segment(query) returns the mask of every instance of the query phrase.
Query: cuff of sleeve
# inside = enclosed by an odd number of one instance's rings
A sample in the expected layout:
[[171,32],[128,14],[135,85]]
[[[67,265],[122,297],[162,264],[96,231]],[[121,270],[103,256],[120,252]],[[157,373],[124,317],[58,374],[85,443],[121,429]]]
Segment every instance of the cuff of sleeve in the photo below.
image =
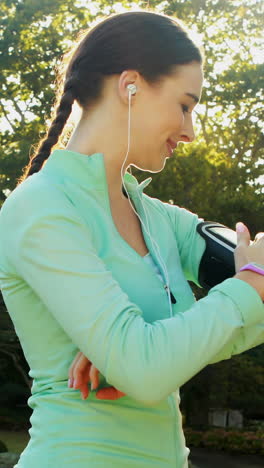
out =
[[210,290],[208,294],[218,291],[230,297],[233,301],[239,310],[242,316],[245,326],[254,325],[264,319],[264,305],[260,296],[254,288],[246,282],[237,278],[230,278],[215,286]]

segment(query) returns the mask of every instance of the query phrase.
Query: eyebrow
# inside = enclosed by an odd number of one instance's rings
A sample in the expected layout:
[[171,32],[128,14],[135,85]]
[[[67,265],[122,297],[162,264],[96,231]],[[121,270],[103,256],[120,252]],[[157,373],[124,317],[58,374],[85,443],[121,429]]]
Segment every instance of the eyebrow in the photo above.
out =
[[194,94],[190,93],[186,93],[184,94],[194,99],[194,100],[197,104],[199,102],[199,98]]

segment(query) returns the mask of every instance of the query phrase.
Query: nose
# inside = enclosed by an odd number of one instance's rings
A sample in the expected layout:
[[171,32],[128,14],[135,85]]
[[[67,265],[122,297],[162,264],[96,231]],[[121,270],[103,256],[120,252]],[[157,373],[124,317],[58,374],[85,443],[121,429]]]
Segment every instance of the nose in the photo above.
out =
[[188,142],[192,142],[194,141],[196,136],[195,135],[194,127],[193,126],[192,115],[191,113],[187,113],[185,118],[184,121],[183,129],[180,136],[180,140],[178,141]]

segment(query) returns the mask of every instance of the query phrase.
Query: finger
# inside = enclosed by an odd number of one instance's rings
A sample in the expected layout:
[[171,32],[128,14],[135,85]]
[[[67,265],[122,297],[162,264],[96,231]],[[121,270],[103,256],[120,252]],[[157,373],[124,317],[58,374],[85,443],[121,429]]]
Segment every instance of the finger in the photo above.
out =
[[75,381],[75,386],[76,388],[80,388],[83,385],[88,385],[88,384],[90,380],[90,369],[91,365],[90,360],[89,363],[87,365],[77,377]]
[[91,388],[93,390],[97,388],[99,384],[99,370],[92,364],[91,368],[90,369]]
[[115,400],[120,398],[126,395],[125,393],[120,391],[114,387],[106,387],[108,388],[103,388],[99,390],[98,391],[96,394],[96,398],[98,399],[102,399]]
[[90,373],[90,360],[89,363],[78,377],[76,382],[74,388],[79,389],[81,393],[82,399],[86,399],[89,395],[89,388],[88,384],[90,380],[89,371]]
[[74,367],[78,361],[80,357],[83,354],[80,352],[78,352],[73,360],[68,372],[69,381],[68,382],[68,386],[71,388],[73,385],[73,378],[74,380],[73,373]]
[[239,223],[236,223],[237,242],[238,247],[239,246],[248,246],[250,243],[250,233],[247,227],[242,222],[238,222]]
[[89,387],[87,383],[85,382],[84,382],[80,384],[79,389],[81,393],[81,396],[83,400],[87,399],[87,398],[89,395]]
[[87,357],[82,354],[79,358],[75,365],[73,369],[73,377],[74,381],[73,382],[73,386],[75,389],[78,388],[83,381],[83,376],[86,375],[89,380],[89,372],[91,364],[91,363]]
[[261,232],[257,233],[254,239],[254,242],[256,242],[260,240],[264,240],[264,232]]

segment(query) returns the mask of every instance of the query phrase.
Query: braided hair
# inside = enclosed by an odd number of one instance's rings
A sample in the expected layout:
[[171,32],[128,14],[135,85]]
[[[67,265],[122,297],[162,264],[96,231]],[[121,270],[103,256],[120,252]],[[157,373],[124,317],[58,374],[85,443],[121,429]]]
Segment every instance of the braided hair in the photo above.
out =
[[187,64],[194,61],[202,64],[203,58],[201,52],[191,39],[181,22],[169,16],[148,11],[137,11],[110,15],[101,21],[91,29],[83,31],[78,35],[76,46],[65,55],[62,61],[62,66],[58,74],[58,89],[56,103],[51,125],[46,135],[40,142],[37,149],[26,167],[18,183],[20,183],[31,175],[39,171],[50,154],[53,147],[58,141],[72,110],[75,99],[84,111],[101,96],[104,83],[104,78],[108,75],[119,74],[128,69],[136,69],[149,84],[154,84],[172,73],[176,65]]

